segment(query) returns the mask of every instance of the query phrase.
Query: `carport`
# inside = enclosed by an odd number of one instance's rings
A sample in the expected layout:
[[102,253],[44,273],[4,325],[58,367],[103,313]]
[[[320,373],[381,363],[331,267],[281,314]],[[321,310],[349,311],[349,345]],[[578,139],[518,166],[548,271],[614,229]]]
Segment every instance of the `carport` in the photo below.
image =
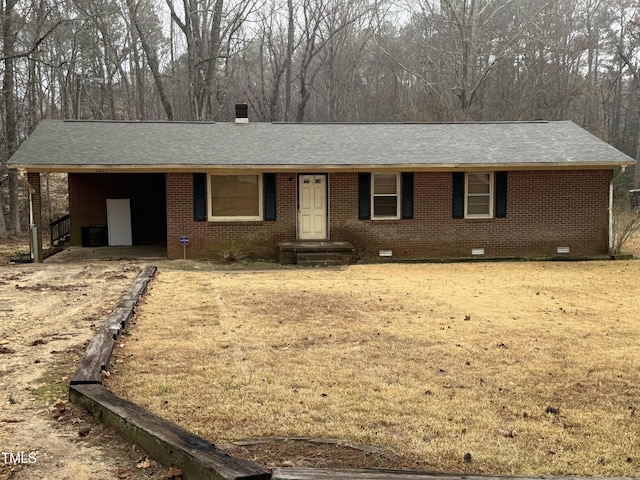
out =
[[160,173],[69,173],[68,178],[71,227],[71,245],[92,247],[109,246],[166,245],[167,230],[166,213],[166,196],[165,175]]
[[[167,223],[166,218],[166,190],[165,173],[85,173],[69,172],[68,177],[70,232],[70,244],[75,247],[102,247],[153,246],[161,248],[166,256]],[[32,258],[36,261],[41,261],[42,237],[43,228],[40,172],[27,171],[27,179],[29,186],[33,237],[37,237],[38,248],[32,248]]]

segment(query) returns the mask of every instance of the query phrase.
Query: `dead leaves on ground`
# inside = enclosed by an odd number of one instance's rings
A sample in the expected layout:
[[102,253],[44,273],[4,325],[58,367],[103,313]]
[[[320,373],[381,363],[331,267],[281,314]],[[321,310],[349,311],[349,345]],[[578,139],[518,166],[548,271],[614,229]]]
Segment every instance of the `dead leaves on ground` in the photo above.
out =
[[137,463],[136,468],[140,469],[144,469],[149,468],[150,464],[150,460],[149,459],[146,455]]
[[[164,480],[182,480],[182,473],[180,469],[174,466],[171,466],[164,476]],[[151,461],[147,455],[146,455],[140,459],[136,465],[136,468],[141,469],[148,469],[151,465]]]
[[501,428],[497,428],[496,431],[498,434],[506,438],[514,438],[515,434],[515,431],[513,430],[505,429]]
[[176,467],[172,466],[171,466],[167,472],[164,477],[164,480],[182,480],[182,473],[180,469]]

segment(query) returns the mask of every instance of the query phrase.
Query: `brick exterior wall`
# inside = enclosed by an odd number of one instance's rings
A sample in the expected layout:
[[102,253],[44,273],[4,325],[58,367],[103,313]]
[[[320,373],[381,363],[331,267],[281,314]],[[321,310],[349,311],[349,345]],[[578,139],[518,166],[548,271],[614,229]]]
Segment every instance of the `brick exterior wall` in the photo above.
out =
[[411,258],[470,257],[472,248],[484,248],[486,256],[554,256],[558,246],[569,246],[573,255],[594,255],[607,253],[608,188],[612,175],[612,170],[593,170],[589,171],[512,171],[508,172],[507,217],[487,219],[452,219],[452,176],[450,172],[434,173],[416,173],[414,179],[414,218],[409,220],[377,221],[361,221],[357,219],[357,173],[331,175],[331,238],[337,240],[347,240],[366,250],[367,254],[377,256],[380,250],[393,250],[393,257]]
[[[484,248],[486,256],[554,256],[558,246],[570,247],[572,255],[597,255],[607,253],[608,190],[613,170],[559,170],[553,171],[512,171],[508,172],[507,217],[488,219],[452,219],[452,172],[433,173],[425,171],[414,175],[414,218],[409,220],[358,220],[358,173],[330,173],[329,178],[330,240],[349,241],[357,245],[359,251],[376,257],[380,249],[393,250],[393,256],[399,258],[469,257],[473,248]],[[193,197],[193,175],[189,173],[170,173],[166,175],[167,229],[167,253],[169,258],[181,258],[183,253],[179,241],[180,235],[188,235],[191,241],[186,254],[191,258],[212,258],[236,238],[250,241],[252,254],[265,258],[276,258],[276,242],[296,240],[297,175],[292,172],[277,174],[277,220],[272,222],[194,222]],[[82,206],[87,212],[96,206]]]
[[169,258],[182,258],[183,250],[179,243],[180,235],[189,235],[189,244],[187,251],[188,258],[215,258],[229,244],[239,240],[246,240],[251,244],[250,253],[255,257],[277,259],[277,242],[296,240],[297,182],[296,173],[279,173],[276,177],[276,191],[277,198],[276,221],[212,222],[194,222],[193,173],[168,173],[166,177],[167,193],[167,254]]

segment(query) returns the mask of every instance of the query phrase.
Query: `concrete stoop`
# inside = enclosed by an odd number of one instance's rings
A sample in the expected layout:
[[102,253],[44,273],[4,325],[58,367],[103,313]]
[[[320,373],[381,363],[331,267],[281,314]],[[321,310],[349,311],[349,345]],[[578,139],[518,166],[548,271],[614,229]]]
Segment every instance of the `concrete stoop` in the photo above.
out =
[[291,242],[278,243],[278,254],[279,262],[283,264],[295,264],[303,266],[316,266],[347,265],[355,263],[356,259],[354,246],[347,242],[323,241],[297,241]]

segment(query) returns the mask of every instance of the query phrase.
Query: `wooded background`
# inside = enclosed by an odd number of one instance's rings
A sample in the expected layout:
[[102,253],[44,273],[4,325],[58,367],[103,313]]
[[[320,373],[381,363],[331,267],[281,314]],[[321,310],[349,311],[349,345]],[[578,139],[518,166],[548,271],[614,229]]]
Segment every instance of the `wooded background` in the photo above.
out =
[[[640,157],[640,4],[629,0],[2,0],[2,80],[0,168],[0,237],[25,230],[24,192],[16,172],[6,169],[7,160],[42,118],[65,119],[232,121],[237,100],[249,103],[251,121],[342,122],[400,122],[529,120],[571,120],[633,157]],[[622,179],[621,192],[633,187],[632,174]],[[640,167],[634,183],[640,189]]]

